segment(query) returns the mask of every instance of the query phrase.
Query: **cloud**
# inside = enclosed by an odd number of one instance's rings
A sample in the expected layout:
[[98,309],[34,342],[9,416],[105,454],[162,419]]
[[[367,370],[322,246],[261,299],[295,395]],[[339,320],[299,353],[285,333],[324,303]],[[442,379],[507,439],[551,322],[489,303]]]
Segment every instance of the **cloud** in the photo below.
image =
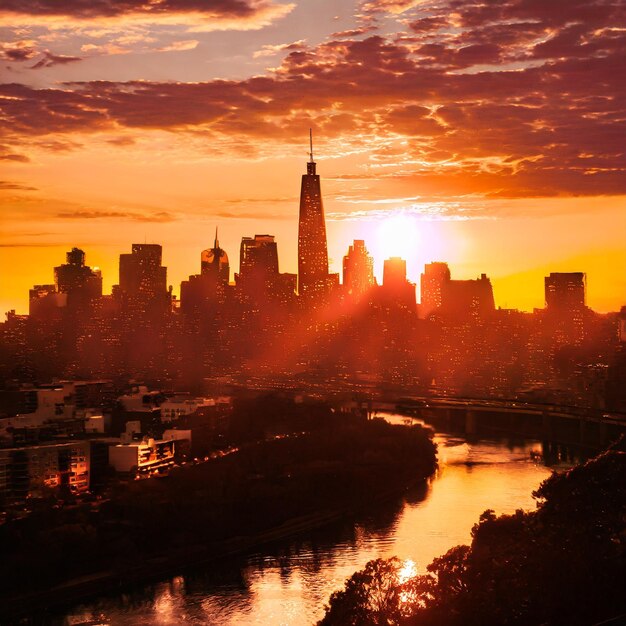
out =
[[222,211],[214,213],[214,217],[219,217],[225,219],[249,219],[257,221],[262,220],[289,220],[293,219],[293,215],[285,214],[251,212],[241,212]]
[[34,142],[34,145],[47,151],[52,152],[61,153],[72,152],[83,147],[83,144],[67,139],[51,139],[46,141],[38,141]]
[[30,162],[30,158],[22,154],[12,153],[0,153],[0,160],[11,161],[23,163],[27,163]]
[[164,211],[158,211],[150,213],[143,213],[124,211],[77,210],[71,211],[63,211],[56,214],[56,218],[73,220],[110,219],[121,219],[142,222],[151,222],[162,223],[176,221],[176,217],[169,213]]
[[403,200],[399,199],[395,202],[391,202],[395,207],[388,209],[369,209],[365,210],[328,212],[326,216],[328,221],[368,221],[385,220],[392,216],[404,215],[413,217],[421,221],[436,221],[440,222],[486,220],[495,219],[495,216],[486,212],[481,208],[455,202],[441,202],[437,203],[431,202],[417,203],[402,207]]
[[121,136],[119,137],[115,137],[105,140],[110,144],[120,147],[125,147],[130,146],[136,144],[136,140],[134,138],[126,136]]
[[67,27],[92,24],[96,19],[100,25],[118,25],[126,23],[163,24],[184,24],[191,30],[211,31],[216,30],[242,30],[259,29],[288,14],[294,8],[294,4],[285,4],[268,0],[152,0],[148,2],[141,0],[4,0],[0,6],[0,22],[8,26],[23,24],[28,26],[42,25]]
[[7,190],[30,191],[35,191],[36,189],[35,187],[24,185],[24,184],[11,181],[0,181],[0,190]]
[[29,60],[36,56],[38,53],[35,46],[35,41],[31,40],[20,40],[9,43],[0,43],[0,57],[12,62],[21,62]]
[[63,65],[76,62],[83,60],[82,57],[59,55],[54,54],[48,51],[44,51],[42,54],[42,58],[29,68],[30,69],[50,68],[56,65]]
[[182,40],[181,41],[177,41],[162,47],[156,49],[160,52],[181,51],[186,51],[195,49],[199,44],[199,40]]
[[237,204],[262,203],[266,203],[269,204],[291,202],[298,202],[298,197],[294,196],[289,197],[265,198],[241,198],[229,199],[225,202]]
[[400,14],[425,2],[425,0],[367,0],[361,4],[361,10],[365,13],[383,13]]
[[506,0],[488,5],[472,1],[444,0],[422,12],[413,12],[404,32],[358,38],[339,37],[308,48],[302,41],[264,48],[268,53],[287,52],[276,69],[244,80],[217,80],[193,83],[134,81],[96,81],[66,84],[42,90],[17,84],[0,85],[0,129],[15,146],[49,137],[51,141],[98,132],[134,134],[169,131],[203,138],[202,146],[211,145],[211,156],[235,155],[239,158],[281,155],[291,146],[305,144],[308,128],[313,127],[326,157],[360,153],[368,156],[367,167],[348,176],[396,181],[400,195],[480,194],[491,197],[626,194],[624,123],[626,33],[614,27],[624,20],[624,8],[608,0],[571,0],[547,4],[536,0]]
[[252,57],[255,58],[273,56],[278,53],[284,51],[291,51],[304,50],[306,47],[306,40],[300,40],[290,43],[274,45],[263,45],[261,49],[254,52]]
[[0,248],[32,248],[55,247],[59,247],[67,245],[65,242],[61,243],[34,242],[33,242],[11,242],[7,243],[0,243]]
[[350,38],[350,39],[364,35],[377,30],[377,26],[369,24],[358,28],[341,31],[336,32],[331,34],[330,37],[335,39]]

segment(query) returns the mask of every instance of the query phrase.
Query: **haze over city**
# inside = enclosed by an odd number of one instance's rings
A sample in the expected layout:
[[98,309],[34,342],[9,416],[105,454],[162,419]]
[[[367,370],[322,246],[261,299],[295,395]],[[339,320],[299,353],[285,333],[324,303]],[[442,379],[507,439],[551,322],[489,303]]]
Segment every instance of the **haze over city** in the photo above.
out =
[[308,129],[313,127],[318,173],[322,174],[331,271],[339,272],[342,258],[353,239],[364,239],[375,260],[375,275],[381,281],[383,260],[395,254],[406,258],[408,277],[416,283],[425,263],[446,260],[458,278],[473,278],[486,271],[492,279],[497,305],[528,310],[544,305],[542,278],[552,271],[585,271],[588,278],[588,305],[598,311],[618,310],[626,295],[623,124],[619,111],[623,57],[622,5],[607,1],[547,3],[513,0],[498,3],[389,1],[381,2],[173,2],[4,2],[0,8],[2,143],[0,266],[3,270],[0,306],[26,313],[28,288],[49,281],[49,271],[74,244],[87,251],[91,265],[102,268],[105,294],[117,280],[117,257],[134,241],[161,243],[173,290],[196,268],[198,252],[210,246],[216,224],[222,245],[234,260],[242,236],[269,231],[279,243],[281,272],[297,271],[298,178],[308,151]]

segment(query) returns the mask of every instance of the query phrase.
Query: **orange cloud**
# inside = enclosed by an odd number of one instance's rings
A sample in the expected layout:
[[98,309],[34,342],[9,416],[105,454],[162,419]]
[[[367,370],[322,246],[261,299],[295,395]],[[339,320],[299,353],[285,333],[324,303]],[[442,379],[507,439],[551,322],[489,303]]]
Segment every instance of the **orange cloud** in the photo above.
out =
[[[604,0],[575,0],[559,4],[559,11],[533,0],[504,0],[487,12],[482,3],[451,0],[429,9],[429,16],[409,22],[409,32],[358,39],[341,36],[310,48],[299,42],[261,48],[261,55],[283,50],[289,52],[278,68],[266,74],[242,80],[216,80],[196,83],[133,81],[90,81],[41,90],[13,83],[0,86],[0,129],[6,136],[7,154],[18,154],[9,145],[29,145],[42,136],[51,142],[67,142],[69,137],[101,132],[116,133],[132,129],[134,136],[164,130],[201,137],[214,154],[247,157],[279,153],[286,142],[299,142],[310,125],[327,142],[324,148],[329,157],[365,152],[369,159],[364,176],[382,178],[435,195],[479,194],[489,197],[517,197],[616,194],[626,193],[623,136],[624,83],[626,34],[612,27],[624,16],[621,7]],[[74,7],[75,14],[92,10],[119,13],[124,5],[94,9],[79,1]],[[157,13],[166,7],[192,11],[195,2],[171,2],[150,10]],[[52,4],[68,7],[69,3],[42,3],[43,10],[52,11]],[[252,5],[245,5],[240,15],[250,15]]]
[[5,0],[0,7],[0,23],[13,27],[22,24],[30,26],[37,25],[66,28],[72,25],[92,25],[95,19],[101,27],[124,23],[153,24],[187,24],[189,28],[203,31],[224,30],[248,30],[261,28],[286,15],[293,9],[294,4],[282,4],[267,0],[171,0],[156,0],[149,2],[137,0]]

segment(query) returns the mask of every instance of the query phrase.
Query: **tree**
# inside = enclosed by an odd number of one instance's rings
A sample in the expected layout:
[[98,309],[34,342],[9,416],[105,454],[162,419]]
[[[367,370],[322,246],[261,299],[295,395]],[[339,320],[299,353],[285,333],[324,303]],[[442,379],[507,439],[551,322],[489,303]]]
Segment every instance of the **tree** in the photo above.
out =
[[319,622],[319,626],[389,626],[402,623],[404,619],[423,608],[432,588],[432,577],[416,575],[407,564],[396,557],[387,560],[378,558],[367,563],[364,569],[353,574],[346,582],[344,589],[333,593],[327,606],[324,618]]

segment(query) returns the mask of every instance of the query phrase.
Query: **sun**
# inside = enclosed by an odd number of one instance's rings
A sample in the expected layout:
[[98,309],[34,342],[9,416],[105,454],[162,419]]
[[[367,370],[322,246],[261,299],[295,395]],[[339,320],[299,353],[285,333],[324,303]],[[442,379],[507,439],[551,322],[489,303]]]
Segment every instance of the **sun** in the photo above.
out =
[[412,216],[401,213],[397,213],[381,221],[376,232],[376,257],[386,259],[394,256],[398,256],[408,261],[415,257],[419,253],[420,247],[420,240],[417,220]]

